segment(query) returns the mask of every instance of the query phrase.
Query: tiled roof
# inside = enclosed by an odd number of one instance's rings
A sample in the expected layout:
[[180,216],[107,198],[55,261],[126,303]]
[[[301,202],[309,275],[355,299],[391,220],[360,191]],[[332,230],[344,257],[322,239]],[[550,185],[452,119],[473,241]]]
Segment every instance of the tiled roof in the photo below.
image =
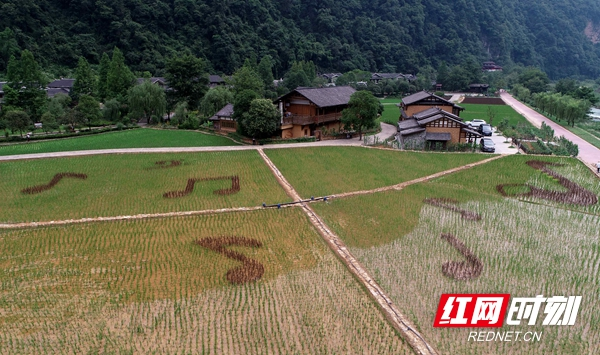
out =
[[234,109],[234,108],[233,104],[229,103],[227,105],[220,110],[213,116],[209,119],[212,120],[216,120],[220,118],[221,117],[228,117],[228,118],[232,117]]
[[303,96],[320,108],[343,105],[347,105],[350,99],[351,95],[355,93],[355,89],[349,86],[334,86],[336,87],[313,88],[298,88],[291,92],[279,98],[277,101],[281,100],[285,97],[295,92]]
[[76,79],[58,79],[60,80],[56,80],[47,85],[48,88],[69,88],[69,89],[73,87],[75,80]]

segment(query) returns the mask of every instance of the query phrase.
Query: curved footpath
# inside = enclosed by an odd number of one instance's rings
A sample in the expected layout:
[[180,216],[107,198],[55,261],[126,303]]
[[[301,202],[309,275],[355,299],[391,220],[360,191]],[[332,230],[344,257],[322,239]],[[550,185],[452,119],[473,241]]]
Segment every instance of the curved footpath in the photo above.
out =
[[600,150],[578,136],[522,103],[508,93],[503,91],[500,95],[504,102],[526,118],[530,122],[535,126],[539,128],[543,121],[554,130],[556,136],[563,136],[579,146],[579,159],[583,161],[588,167],[592,168],[595,173],[597,171],[594,165],[600,161]]
[[[113,149],[89,150],[42,153],[27,154],[0,156],[0,161],[8,161],[30,159],[85,156],[90,155],[117,154],[146,153],[181,153],[204,152],[232,151],[266,149],[295,148],[323,146],[361,146],[363,141],[353,137],[353,139],[346,139],[328,140],[316,142],[302,143],[274,144],[265,145],[227,146],[191,147],[174,147],[152,148],[135,148]],[[395,126],[384,123],[381,123],[382,131],[376,135],[379,141],[381,142],[395,134],[396,130]]]

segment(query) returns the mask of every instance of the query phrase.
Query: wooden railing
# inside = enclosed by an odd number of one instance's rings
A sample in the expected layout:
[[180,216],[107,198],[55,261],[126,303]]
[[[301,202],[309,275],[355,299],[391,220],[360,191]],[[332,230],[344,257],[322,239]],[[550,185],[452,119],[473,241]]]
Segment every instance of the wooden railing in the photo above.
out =
[[293,124],[298,125],[318,124],[340,120],[341,118],[341,113],[332,113],[330,114],[312,116],[294,115],[283,118],[283,125]]

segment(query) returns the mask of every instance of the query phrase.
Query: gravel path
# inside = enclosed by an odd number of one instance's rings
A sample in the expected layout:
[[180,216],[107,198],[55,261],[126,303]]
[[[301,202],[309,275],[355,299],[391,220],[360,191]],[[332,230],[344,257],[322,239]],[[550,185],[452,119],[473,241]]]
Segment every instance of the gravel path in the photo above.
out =
[[543,121],[554,130],[556,136],[563,136],[578,145],[579,149],[579,153],[578,157],[590,168],[594,168],[596,163],[600,161],[600,150],[586,141],[541,114],[530,108],[516,99],[508,93],[503,91],[501,93],[501,97],[505,103],[512,107],[516,111],[523,116],[536,127],[540,128]]

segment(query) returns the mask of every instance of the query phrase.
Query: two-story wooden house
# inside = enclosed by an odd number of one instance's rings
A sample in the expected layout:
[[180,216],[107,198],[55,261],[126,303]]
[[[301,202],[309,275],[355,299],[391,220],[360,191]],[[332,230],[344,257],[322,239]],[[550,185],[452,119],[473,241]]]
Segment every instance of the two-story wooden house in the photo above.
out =
[[351,96],[356,90],[348,86],[335,86],[337,87],[314,88],[298,88],[274,101],[278,106],[281,113],[281,138],[294,138],[306,136],[319,136],[319,132],[323,129],[339,131],[341,127],[340,123],[342,112],[347,107]]
[[400,120],[406,119],[411,117],[415,114],[433,107],[437,107],[456,116],[460,116],[460,112],[464,110],[464,108],[449,101],[441,97],[426,91],[422,91],[403,98],[401,103],[396,106],[400,107],[401,113]]
[[403,147],[410,148],[416,148],[439,143],[445,145],[449,142],[452,143],[465,143],[472,142],[477,138],[482,137],[479,133],[463,122],[459,115],[463,108],[445,99],[430,93],[423,91],[404,98],[399,106],[402,112],[401,113],[398,125],[398,139]]

